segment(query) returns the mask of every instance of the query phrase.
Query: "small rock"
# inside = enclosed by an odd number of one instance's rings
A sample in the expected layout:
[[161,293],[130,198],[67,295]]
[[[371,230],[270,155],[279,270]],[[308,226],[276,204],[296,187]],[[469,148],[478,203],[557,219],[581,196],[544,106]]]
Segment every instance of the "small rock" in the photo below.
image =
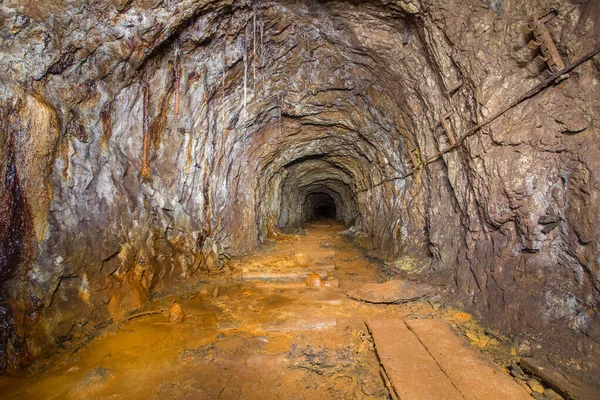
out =
[[558,222],[554,222],[556,223],[551,223],[544,226],[541,231],[544,234],[546,234],[550,232],[556,228],[559,224]]
[[179,323],[183,322],[185,315],[181,306],[179,303],[173,303],[173,304],[170,308],[169,317],[169,321],[172,323]]
[[544,390],[544,397],[548,400],[563,400],[563,397],[556,392],[552,389],[550,388],[548,388]]
[[479,342],[479,338],[478,335],[471,331],[467,331],[465,334],[468,339],[474,344],[476,344]]
[[518,354],[525,355],[530,353],[531,351],[531,347],[529,342],[528,341],[524,341],[518,345],[518,348],[516,352],[515,350],[515,355],[516,355],[518,351]]
[[490,337],[484,334],[479,336],[479,341],[477,345],[478,347],[482,349],[486,349],[490,341]]
[[538,393],[542,393],[544,392],[544,388],[541,384],[540,382],[535,379],[529,379],[527,382],[528,386],[530,387],[532,391]]
[[490,339],[487,335],[483,334],[479,334],[475,332],[469,331],[468,330],[465,334],[470,341],[471,341],[473,345],[479,347],[479,348],[484,349],[488,346]]
[[315,289],[319,289],[323,287],[323,281],[321,276],[317,273],[313,271],[305,280],[305,283],[306,287]]
[[532,394],[532,390],[531,389],[527,384],[526,380],[521,379],[517,378],[514,380],[520,385],[524,388],[523,389],[527,391],[527,393],[531,395]]
[[525,374],[519,365],[515,363],[512,363],[510,370],[511,374],[515,377],[523,380],[526,379],[526,375]]
[[562,218],[558,215],[544,215],[539,218],[538,223],[541,224],[545,225],[547,224],[556,223],[560,221],[561,219]]

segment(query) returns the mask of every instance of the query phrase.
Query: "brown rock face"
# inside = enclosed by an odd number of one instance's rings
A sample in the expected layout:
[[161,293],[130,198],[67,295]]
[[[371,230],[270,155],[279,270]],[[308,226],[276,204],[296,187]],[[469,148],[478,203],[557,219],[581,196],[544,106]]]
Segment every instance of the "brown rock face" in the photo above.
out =
[[[17,369],[60,348],[72,348],[112,320],[120,320],[146,305],[154,296],[190,287],[205,274],[224,270],[229,256],[250,252],[260,244],[319,215],[334,217],[348,224],[348,235],[361,240],[398,269],[445,287],[445,297],[520,340],[535,353],[591,382],[600,371],[600,267],[600,145],[600,78],[598,57],[586,62],[467,137],[463,134],[495,114],[549,76],[537,46],[530,50],[520,28],[553,7],[558,15],[544,23],[566,66],[600,46],[600,6],[595,2],[449,0],[335,1],[80,1],[43,1],[0,2],[0,301],[0,369]],[[460,146],[423,165],[456,141]]]

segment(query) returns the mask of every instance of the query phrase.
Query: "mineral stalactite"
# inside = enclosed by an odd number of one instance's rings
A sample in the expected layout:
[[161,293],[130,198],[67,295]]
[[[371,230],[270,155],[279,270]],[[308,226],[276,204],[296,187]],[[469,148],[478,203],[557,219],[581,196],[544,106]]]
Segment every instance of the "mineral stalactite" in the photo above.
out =
[[175,76],[175,107],[174,112],[177,116],[179,114],[180,102],[180,91],[181,69],[180,51],[178,43],[177,45],[176,43],[175,50],[174,72]]
[[146,82],[142,81],[143,99],[143,128],[142,126],[143,134],[142,159],[142,165],[140,175],[145,178],[150,176],[151,172],[148,163],[148,155],[150,138],[149,137],[150,134],[149,129],[150,125],[149,106],[149,87]]

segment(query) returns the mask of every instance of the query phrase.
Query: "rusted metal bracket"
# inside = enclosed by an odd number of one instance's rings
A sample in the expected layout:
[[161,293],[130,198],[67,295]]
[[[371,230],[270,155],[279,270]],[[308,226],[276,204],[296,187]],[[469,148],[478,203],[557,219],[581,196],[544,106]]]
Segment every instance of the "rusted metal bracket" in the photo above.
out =
[[448,112],[441,117],[440,122],[444,130],[449,142],[450,146],[454,146],[457,142],[455,133],[452,127],[450,118],[453,114],[452,112]]
[[415,170],[422,164],[422,160],[420,154],[420,153],[417,147],[413,147],[409,152],[409,154],[411,161],[412,165],[412,169]]
[[524,34],[527,36],[533,34],[534,39],[528,42],[528,46],[532,49],[540,48],[544,60],[553,74],[565,68],[565,64],[549,31],[545,24],[547,22],[558,15],[557,11],[553,9],[539,17],[532,17],[528,25],[522,29]]

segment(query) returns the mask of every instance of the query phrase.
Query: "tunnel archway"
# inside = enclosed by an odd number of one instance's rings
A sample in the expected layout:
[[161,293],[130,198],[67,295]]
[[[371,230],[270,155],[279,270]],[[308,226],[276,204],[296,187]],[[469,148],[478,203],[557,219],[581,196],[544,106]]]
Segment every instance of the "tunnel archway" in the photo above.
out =
[[321,192],[314,192],[307,195],[305,200],[304,209],[305,223],[311,220],[324,219],[337,219],[338,215],[335,201],[331,195]]
[[288,163],[279,172],[278,179],[274,179],[273,185],[278,185],[270,191],[279,199],[278,206],[265,211],[276,216],[278,228],[284,230],[292,230],[319,216],[328,216],[341,222],[347,226],[351,226],[362,220],[359,216],[362,212],[359,205],[355,188],[356,180],[353,171],[348,170],[345,165],[331,156],[325,157],[306,157],[297,162]]
[[[585,22],[600,14],[580,2],[524,1],[488,9],[480,0],[442,4],[420,1],[358,1],[191,2],[186,6],[173,2],[98,1],[92,10],[86,2],[76,0],[45,15],[14,1],[1,9],[7,49],[2,55],[6,67],[0,82],[0,176],[18,174],[31,228],[23,241],[23,258],[0,291],[0,323],[43,334],[22,338],[10,332],[0,343],[0,370],[8,360],[2,349],[22,346],[49,353],[59,337],[72,340],[82,327],[121,317],[144,306],[153,296],[223,265],[217,261],[257,249],[272,232],[298,227],[314,216],[333,213],[331,202],[318,203],[317,193],[332,197],[336,219],[357,229],[348,231],[396,268],[444,281],[455,299],[499,327],[524,335],[539,325],[552,327],[539,340],[554,349],[556,332],[574,346],[598,316],[599,206],[598,149],[598,63],[580,63],[597,45],[596,23]],[[550,32],[577,73],[557,86],[539,74],[547,65],[532,55],[517,26],[556,5]],[[18,316],[37,315],[33,319],[7,317],[13,303]],[[598,329],[588,335],[598,343]],[[19,361],[35,360],[24,352]]]

